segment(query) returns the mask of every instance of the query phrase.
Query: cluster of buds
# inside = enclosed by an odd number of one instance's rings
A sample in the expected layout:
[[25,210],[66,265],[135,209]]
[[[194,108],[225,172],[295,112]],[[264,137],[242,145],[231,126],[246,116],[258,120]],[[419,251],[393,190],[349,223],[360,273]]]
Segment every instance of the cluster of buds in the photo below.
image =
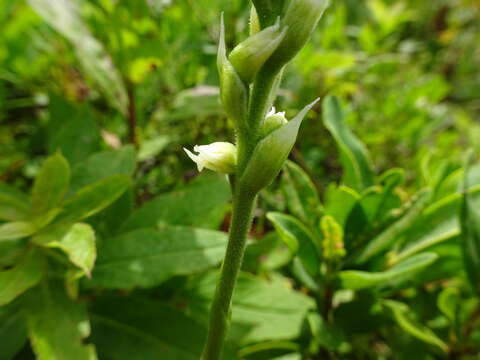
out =
[[272,105],[277,88],[272,85],[268,99],[262,106],[261,111],[263,115],[259,120],[249,118],[252,108],[251,99],[253,95],[252,86],[261,74],[267,73],[275,83],[279,83],[282,69],[301,49],[311,34],[327,5],[328,0],[288,0],[279,11],[278,16],[272,25],[261,28],[257,12],[252,8],[250,36],[238,45],[227,55],[224,26],[222,17],[217,63],[220,80],[220,90],[221,100],[227,116],[234,124],[239,142],[243,140],[252,147],[247,152],[249,158],[240,171],[236,170],[237,150],[233,144],[221,143],[195,147],[196,155],[185,149],[192,160],[196,162],[199,169],[206,168],[228,174],[236,173],[239,182],[250,188],[252,192],[257,192],[272,181],[281,169],[295,142],[300,125],[306,113],[316,102],[309,105],[290,121],[286,119],[284,112],[276,112]]
[[341,226],[337,223],[333,217],[328,215],[321,218],[320,223],[320,227],[322,232],[323,238],[322,244],[323,258],[331,261],[337,260],[342,258],[346,255],[346,251],[344,247],[343,234],[343,230]]

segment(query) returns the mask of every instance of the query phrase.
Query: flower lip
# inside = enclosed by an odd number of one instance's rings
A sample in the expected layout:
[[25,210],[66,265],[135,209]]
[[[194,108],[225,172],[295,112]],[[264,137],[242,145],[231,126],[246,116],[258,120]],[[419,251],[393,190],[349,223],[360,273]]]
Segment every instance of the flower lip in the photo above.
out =
[[195,154],[184,147],[184,150],[190,158],[192,160],[197,164],[198,171],[201,171],[205,168],[218,172],[227,174],[235,172],[236,160],[236,148],[233,144],[226,142],[216,142],[208,145],[194,145],[194,152],[199,154]]

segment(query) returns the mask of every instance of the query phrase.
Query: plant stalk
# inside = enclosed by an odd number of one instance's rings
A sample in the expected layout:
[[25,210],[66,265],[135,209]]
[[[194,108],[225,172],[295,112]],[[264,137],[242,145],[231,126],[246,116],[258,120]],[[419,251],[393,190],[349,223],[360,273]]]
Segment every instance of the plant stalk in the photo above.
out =
[[233,292],[243,259],[245,248],[247,234],[250,228],[252,219],[252,214],[256,195],[243,190],[241,185],[237,185],[233,201],[233,209],[232,220],[229,233],[229,238],[225,258],[221,270],[220,278],[218,282],[211,308],[209,328],[206,343],[203,351],[202,360],[219,360],[221,355],[229,325],[230,319],[230,311],[232,296]]

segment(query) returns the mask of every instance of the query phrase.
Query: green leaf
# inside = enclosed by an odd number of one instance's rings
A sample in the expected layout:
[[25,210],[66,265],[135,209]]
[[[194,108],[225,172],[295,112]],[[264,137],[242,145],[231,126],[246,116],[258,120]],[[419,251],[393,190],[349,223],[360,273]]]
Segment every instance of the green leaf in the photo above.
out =
[[184,227],[166,227],[158,230],[152,229],[139,229],[111,239],[105,239],[99,249],[99,257],[93,273],[91,284],[111,288],[152,287],[176,275],[187,275],[197,272],[201,272],[218,264],[223,258],[227,241],[227,234],[222,232]]
[[140,228],[153,227],[158,227],[164,225],[182,225],[209,228],[217,228],[224,216],[227,209],[227,204],[231,197],[229,185],[224,176],[205,176],[200,179],[177,191],[161,195],[155,198],[136,211],[131,216],[122,227],[122,231],[127,231]]
[[407,280],[433,263],[438,257],[435,253],[422,253],[413,256],[389,269],[383,272],[371,272],[352,270],[341,271],[339,274],[339,279],[342,287],[348,289],[357,290],[364,289],[376,286],[381,286],[394,285]]
[[136,165],[136,156],[134,147],[132,145],[128,145],[116,150],[111,150],[99,152],[92,155],[83,161],[78,163],[73,169],[71,189],[72,192],[80,190],[83,187],[87,186],[111,176],[121,174],[133,176]]
[[12,360],[16,354],[20,351],[27,341],[27,335],[21,311],[16,307],[8,306],[0,307],[0,340],[0,359],[5,360]]
[[447,287],[442,290],[439,295],[437,299],[437,305],[440,310],[449,320],[451,322],[455,324],[458,320],[459,311],[462,303],[460,294],[458,289],[453,287]]
[[331,215],[344,229],[348,218],[352,210],[360,199],[360,195],[354,190],[348,187],[344,186],[336,186],[335,184],[331,183],[327,188],[325,196],[325,215]]
[[[103,298],[96,301],[92,310],[92,340],[96,344],[100,358],[105,359],[128,360],[198,360],[201,353],[206,333],[206,329],[196,321],[170,306],[144,298],[132,296],[126,297],[116,296]],[[226,353],[222,359],[227,360],[235,359],[227,349]]]
[[[307,312],[315,306],[313,300],[307,296],[292,289],[289,280],[283,277],[272,274],[268,281],[245,273],[241,273],[236,286],[232,303],[230,339],[234,339],[238,343],[244,344],[272,340],[284,340],[297,338],[302,328]],[[194,314],[205,320],[215,289],[219,273],[209,273],[199,278],[192,279],[191,286],[185,294],[186,302]]]
[[[460,214],[461,233],[460,238],[465,269],[473,289],[480,297],[480,207],[473,201],[472,197],[468,191],[468,178],[465,176],[463,191],[463,196]],[[471,162],[471,155],[469,155],[465,169],[466,169],[465,173],[468,174],[469,163]]]
[[33,241],[38,244],[48,247],[61,249],[68,257],[71,262],[82,270],[89,277],[94,265],[96,257],[95,234],[90,225],[83,223],[77,223],[72,225],[67,225],[54,228],[50,231],[34,237]]
[[295,218],[289,215],[275,212],[268,212],[267,217],[273,224],[281,239],[285,242],[292,252],[292,253],[297,255],[300,260],[310,274],[314,275],[319,273],[320,263],[318,252],[314,235],[299,221]]
[[83,188],[67,201],[63,205],[64,211],[55,222],[61,223],[77,221],[86,218],[95,214],[107,207],[121,196],[131,184],[130,178],[125,175],[115,175],[104,179],[84,188]]
[[120,75],[114,66],[110,57],[105,50],[102,44],[94,37],[81,17],[80,4],[76,1],[64,0],[60,0],[53,2],[46,0],[29,0],[29,3],[32,7],[47,23],[64,36],[71,42],[73,46],[78,59],[84,70],[97,84],[104,93],[111,104],[124,114],[127,114],[127,106],[128,100],[126,90]]
[[37,230],[36,226],[30,222],[11,222],[0,225],[0,241],[14,240],[22,238],[27,237],[35,233]]
[[391,300],[384,300],[383,305],[391,311],[396,322],[405,332],[418,339],[426,343],[436,346],[445,352],[449,349],[446,343],[442,340],[429,328],[411,319],[411,309],[406,304]]
[[416,198],[408,210],[403,216],[381,233],[369,242],[365,248],[360,252],[356,260],[357,263],[365,263],[373,257],[383,252],[393,245],[400,235],[407,230],[415,221],[427,206],[431,198],[432,193],[431,189],[427,188],[419,192]]
[[42,279],[43,275],[44,260],[42,256],[33,250],[31,250],[24,255],[16,266],[8,270],[2,271],[0,273],[0,306],[7,304],[16,298],[28,289],[34,286]]
[[336,142],[340,152],[342,164],[344,169],[343,182],[347,186],[359,191],[366,189],[374,184],[374,176],[373,169],[369,153],[365,147],[352,132],[348,127],[345,121],[346,117],[345,111],[337,97],[329,96],[323,101],[324,123],[325,127],[329,130]]
[[297,165],[291,161],[287,161],[283,172],[282,181],[283,189],[289,211],[305,223],[314,225],[322,211],[318,193],[313,183],[305,172]]
[[32,214],[43,214],[57,207],[63,199],[69,187],[70,181],[70,168],[68,162],[60,153],[56,153],[45,160],[36,177],[32,192]]
[[33,350],[38,360],[96,360],[95,348],[91,345],[84,345],[83,342],[90,334],[90,327],[85,309],[81,304],[72,301],[65,293],[61,284],[53,283],[43,282],[30,292],[24,308],[26,317],[27,327]]
[[15,221],[20,221],[25,219],[29,215],[30,211],[30,206],[28,197],[24,194],[15,189],[4,184],[0,184],[0,220]]

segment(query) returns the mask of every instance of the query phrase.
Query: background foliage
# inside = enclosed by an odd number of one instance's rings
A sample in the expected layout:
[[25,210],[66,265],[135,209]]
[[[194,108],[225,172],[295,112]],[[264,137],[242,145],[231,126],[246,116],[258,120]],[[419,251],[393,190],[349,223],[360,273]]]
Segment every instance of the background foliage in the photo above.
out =
[[[219,265],[224,253],[229,216],[229,187],[224,177],[197,173],[180,148],[227,138],[233,132],[220,107],[215,62],[220,13],[225,11],[230,46],[248,35],[249,1],[98,0],[94,1],[0,0],[0,359],[147,359],[198,360],[204,339],[207,316]],[[367,0],[333,0],[310,42],[287,71],[276,106],[290,116],[319,95],[324,100],[307,115],[290,162],[280,177],[260,198],[242,275],[234,297],[232,327],[225,359],[476,359],[480,350],[480,166],[475,163],[480,146],[480,51],[480,4],[474,0]],[[472,160],[464,164],[466,149],[473,149]]]

